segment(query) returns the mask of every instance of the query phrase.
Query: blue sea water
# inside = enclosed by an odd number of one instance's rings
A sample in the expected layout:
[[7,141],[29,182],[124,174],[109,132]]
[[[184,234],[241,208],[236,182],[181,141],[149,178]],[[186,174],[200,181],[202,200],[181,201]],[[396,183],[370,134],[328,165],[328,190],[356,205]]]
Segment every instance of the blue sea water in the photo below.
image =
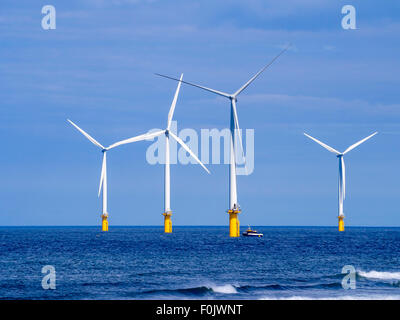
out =
[[[174,227],[173,234],[164,234],[161,227],[111,227],[108,233],[100,232],[99,227],[0,227],[0,299],[7,299],[400,299],[400,228],[347,228],[343,234],[332,227],[256,227],[265,234],[263,238],[228,238],[227,227]],[[56,271],[56,290],[46,290],[42,289],[42,268],[46,265],[53,265]],[[356,270],[356,289],[345,290],[342,286],[342,267],[351,264]]]

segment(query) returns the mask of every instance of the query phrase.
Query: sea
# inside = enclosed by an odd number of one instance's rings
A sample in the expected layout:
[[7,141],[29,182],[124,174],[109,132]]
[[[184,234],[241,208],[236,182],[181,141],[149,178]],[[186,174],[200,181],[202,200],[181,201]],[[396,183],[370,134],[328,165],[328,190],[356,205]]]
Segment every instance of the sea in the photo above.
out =
[[274,299],[400,299],[400,228],[347,227],[345,232],[339,233],[336,227],[253,227],[265,235],[261,238],[248,237],[230,238],[227,227],[174,227],[172,234],[164,234],[162,227],[122,227],[110,226],[109,232],[103,232],[97,227],[0,227],[0,299],[70,299],[74,300],[145,299],[236,299],[257,300]]

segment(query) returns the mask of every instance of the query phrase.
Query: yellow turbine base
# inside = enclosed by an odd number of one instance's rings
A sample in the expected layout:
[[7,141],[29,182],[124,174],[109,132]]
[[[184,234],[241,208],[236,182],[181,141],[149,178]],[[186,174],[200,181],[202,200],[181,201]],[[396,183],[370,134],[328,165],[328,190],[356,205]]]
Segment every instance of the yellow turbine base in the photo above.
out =
[[338,230],[341,232],[345,231],[344,230],[344,216],[338,216],[339,223],[338,226]]
[[171,217],[172,213],[170,212],[165,212],[167,213],[163,213],[164,217],[164,232],[167,233],[172,233],[172,224]]
[[108,231],[108,215],[104,214],[102,214],[102,231]]
[[238,214],[242,211],[236,210],[228,210],[229,216],[229,233],[230,237],[240,237],[240,223],[238,218]]

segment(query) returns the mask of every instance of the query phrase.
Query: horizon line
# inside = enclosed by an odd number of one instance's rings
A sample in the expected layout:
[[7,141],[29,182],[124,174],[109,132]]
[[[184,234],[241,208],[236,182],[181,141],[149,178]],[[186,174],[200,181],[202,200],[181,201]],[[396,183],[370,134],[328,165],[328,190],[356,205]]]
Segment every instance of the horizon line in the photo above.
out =
[[[76,228],[99,227],[102,227],[98,225],[0,225],[0,228],[51,228],[73,227]],[[274,228],[285,227],[294,228],[298,227],[307,228],[337,228],[337,225],[314,225],[316,226],[310,225],[261,225],[253,224],[250,226],[259,227],[269,227]],[[109,228],[140,227],[145,227],[164,228],[164,225],[114,225]],[[400,226],[371,226],[356,225],[352,226],[346,226],[346,228],[400,228]],[[173,227],[228,227],[225,225],[176,225]]]

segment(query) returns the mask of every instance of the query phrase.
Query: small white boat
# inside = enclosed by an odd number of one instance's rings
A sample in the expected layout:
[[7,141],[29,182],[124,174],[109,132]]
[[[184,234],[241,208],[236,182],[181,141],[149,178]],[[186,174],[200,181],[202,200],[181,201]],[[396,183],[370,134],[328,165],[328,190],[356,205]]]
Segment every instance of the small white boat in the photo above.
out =
[[256,231],[257,230],[252,230],[250,226],[249,226],[247,230],[241,234],[244,236],[255,237],[263,237],[263,234]]

